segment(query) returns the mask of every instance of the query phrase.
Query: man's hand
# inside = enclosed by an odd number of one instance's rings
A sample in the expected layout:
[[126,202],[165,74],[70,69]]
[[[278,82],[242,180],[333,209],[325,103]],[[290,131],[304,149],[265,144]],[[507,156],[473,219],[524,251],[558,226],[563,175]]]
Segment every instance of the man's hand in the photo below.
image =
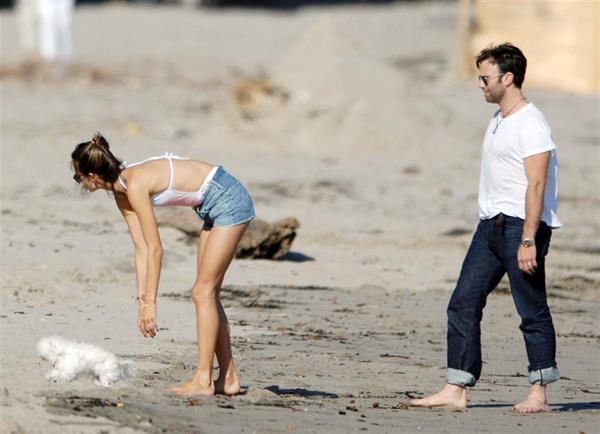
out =
[[536,246],[526,247],[522,245],[519,248],[517,256],[518,260],[518,266],[521,271],[530,275],[533,275],[536,270],[538,265],[536,259],[537,253]]

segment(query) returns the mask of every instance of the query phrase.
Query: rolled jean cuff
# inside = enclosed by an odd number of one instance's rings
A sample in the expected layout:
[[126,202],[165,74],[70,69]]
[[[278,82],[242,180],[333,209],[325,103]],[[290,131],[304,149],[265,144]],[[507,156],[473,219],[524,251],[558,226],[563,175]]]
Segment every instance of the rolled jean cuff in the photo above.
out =
[[560,378],[560,373],[557,366],[550,367],[536,370],[531,370],[529,374],[528,380],[530,384],[546,385],[556,381]]
[[456,386],[464,387],[468,386],[471,387],[475,385],[476,381],[475,377],[471,373],[464,371],[451,368],[447,368],[446,381],[449,384],[458,385]]

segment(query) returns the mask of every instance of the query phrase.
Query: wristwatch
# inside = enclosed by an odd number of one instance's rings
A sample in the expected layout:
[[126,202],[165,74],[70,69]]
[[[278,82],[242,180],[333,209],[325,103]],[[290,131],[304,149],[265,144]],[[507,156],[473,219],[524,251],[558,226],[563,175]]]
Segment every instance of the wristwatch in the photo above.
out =
[[535,246],[535,240],[533,239],[526,238],[522,240],[521,243],[522,246],[527,248],[530,247]]

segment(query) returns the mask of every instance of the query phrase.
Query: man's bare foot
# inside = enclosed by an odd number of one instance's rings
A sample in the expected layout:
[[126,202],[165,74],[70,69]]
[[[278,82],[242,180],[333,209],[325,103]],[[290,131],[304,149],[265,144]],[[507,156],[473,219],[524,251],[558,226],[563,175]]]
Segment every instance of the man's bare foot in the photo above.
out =
[[229,371],[224,377],[220,375],[214,383],[215,389],[215,394],[235,395],[239,394],[240,390],[240,382],[235,369]]
[[448,407],[462,410],[466,409],[467,402],[466,389],[462,387],[450,384],[446,384],[442,391],[424,398],[418,399],[413,399],[409,402],[411,406],[422,407]]
[[546,398],[546,386],[532,385],[532,386],[526,399],[517,404],[512,407],[512,411],[520,413],[536,413],[550,411]]
[[192,380],[173,387],[169,389],[172,393],[183,396],[200,395],[215,395],[215,386],[213,382],[201,381],[195,377]]

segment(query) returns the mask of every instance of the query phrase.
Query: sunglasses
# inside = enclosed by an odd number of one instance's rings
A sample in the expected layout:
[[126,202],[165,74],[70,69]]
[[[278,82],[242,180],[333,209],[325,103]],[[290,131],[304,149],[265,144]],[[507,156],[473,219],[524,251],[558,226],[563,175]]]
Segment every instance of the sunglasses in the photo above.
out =
[[74,174],[73,176],[73,180],[78,184],[82,182],[81,181],[83,177],[83,176],[78,174]]
[[506,74],[504,73],[500,73],[492,76],[487,76],[479,75],[478,77],[478,81],[481,82],[486,86],[488,85],[490,79],[493,78],[500,77]]

